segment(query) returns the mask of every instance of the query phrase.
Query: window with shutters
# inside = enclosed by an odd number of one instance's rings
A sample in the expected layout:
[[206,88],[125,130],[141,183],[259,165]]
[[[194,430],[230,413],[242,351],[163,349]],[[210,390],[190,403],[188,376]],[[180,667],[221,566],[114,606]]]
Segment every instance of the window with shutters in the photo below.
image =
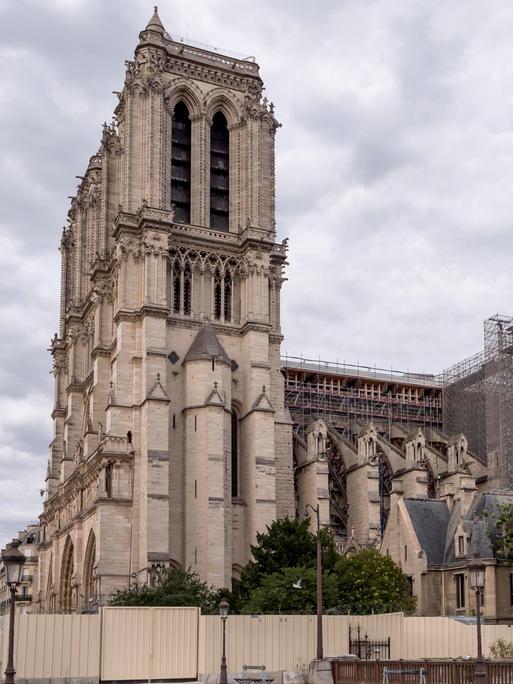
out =
[[191,176],[191,127],[189,113],[186,106],[183,102],[178,102],[174,109],[172,120],[171,176],[171,201],[174,206],[174,220],[178,223],[190,223]]
[[221,112],[217,112],[213,118],[211,129],[210,152],[210,228],[227,232],[229,228],[229,134],[226,119]]

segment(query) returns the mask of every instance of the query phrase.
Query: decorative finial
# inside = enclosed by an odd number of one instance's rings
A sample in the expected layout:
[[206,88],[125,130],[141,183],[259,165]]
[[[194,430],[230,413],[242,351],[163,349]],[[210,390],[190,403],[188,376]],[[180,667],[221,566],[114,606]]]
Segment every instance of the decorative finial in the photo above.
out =
[[217,390],[218,384],[218,382],[216,381],[214,381],[214,389]]
[[158,371],[157,376],[157,382],[160,383],[160,374]]

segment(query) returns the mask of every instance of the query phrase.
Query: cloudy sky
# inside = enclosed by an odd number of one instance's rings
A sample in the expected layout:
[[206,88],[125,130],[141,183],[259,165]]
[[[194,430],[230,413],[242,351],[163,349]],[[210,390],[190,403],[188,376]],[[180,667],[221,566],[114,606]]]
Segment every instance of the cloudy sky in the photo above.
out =
[[[160,0],[160,16],[170,33],[246,55],[255,55],[282,128],[277,137],[278,207],[277,221],[280,237],[290,237],[290,264],[283,305],[285,334],[284,353],[409,370],[434,372],[482,348],[482,319],[496,312],[513,314],[511,253],[513,245],[513,6],[509,0],[320,0]],[[145,0],[0,0],[0,321],[0,543],[40,512],[40,495],[51,433],[52,389],[48,343],[57,325],[59,259],[57,245],[71,196],[90,156],[98,147],[101,122],[110,120],[115,101],[112,91],[122,87],[125,59],[132,57],[138,34],[152,14],[153,3]]]

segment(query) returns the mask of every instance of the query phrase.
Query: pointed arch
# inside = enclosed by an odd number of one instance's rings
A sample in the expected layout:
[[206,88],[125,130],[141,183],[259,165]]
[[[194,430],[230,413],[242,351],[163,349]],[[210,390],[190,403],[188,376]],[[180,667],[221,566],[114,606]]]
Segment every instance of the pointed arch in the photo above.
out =
[[206,113],[207,121],[211,124],[216,113],[221,112],[224,116],[229,127],[236,125],[241,119],[241,115],[239,103],[225,89],[217,88],[209,93],[208,97],[204,101],[204,106]]
[[84,608],[89,608],[90,601],[95,593],[95,581],[94,572],[96,561],[96,539],[94,531],[92,529],[89,534],[84,560],[83,575],[83,586]]
[[73,609],[73,599],[72,580],[74,572],[74,549],[72,541],[69,535],[66,539],[61,565],[60,586],[60,590],[59,595],[61,611],[64,613],[70,613]]
[[191,82],[184,79],[177,79],[165,90],[164,101],[169,112],[173,112],[175,107],[178,102],[183,101],[187,107],[190,116],[193,117],[199,116],[202,112],[202,94],[199,88]]

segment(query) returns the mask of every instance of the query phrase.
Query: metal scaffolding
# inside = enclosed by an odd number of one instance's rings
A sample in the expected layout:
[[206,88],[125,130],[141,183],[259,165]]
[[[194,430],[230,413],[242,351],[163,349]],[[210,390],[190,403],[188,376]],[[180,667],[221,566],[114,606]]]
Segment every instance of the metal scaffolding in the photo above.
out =
[[444,431],[448,434],[464,433],[469,441],[470,450],[487,461],[490,480],[494,480],[498,486],[505,488],[513,488],[513,318],[496,314],[484,321],[484,349],[477,354],[447,369],[441,376],[443,384],[443,421]]
[[285,379],[285,399],[295,425],[296,434],[301,435],[309,423],[317,419],[322,419],[350,442],[362,424],[373,422],[385,438],[389,435],[392,425],[397,424],[405,427],[442,428],[442,381],[432,375],[405,373],[397,371],[311,360],[298,357],[282,357],[282,369]]

